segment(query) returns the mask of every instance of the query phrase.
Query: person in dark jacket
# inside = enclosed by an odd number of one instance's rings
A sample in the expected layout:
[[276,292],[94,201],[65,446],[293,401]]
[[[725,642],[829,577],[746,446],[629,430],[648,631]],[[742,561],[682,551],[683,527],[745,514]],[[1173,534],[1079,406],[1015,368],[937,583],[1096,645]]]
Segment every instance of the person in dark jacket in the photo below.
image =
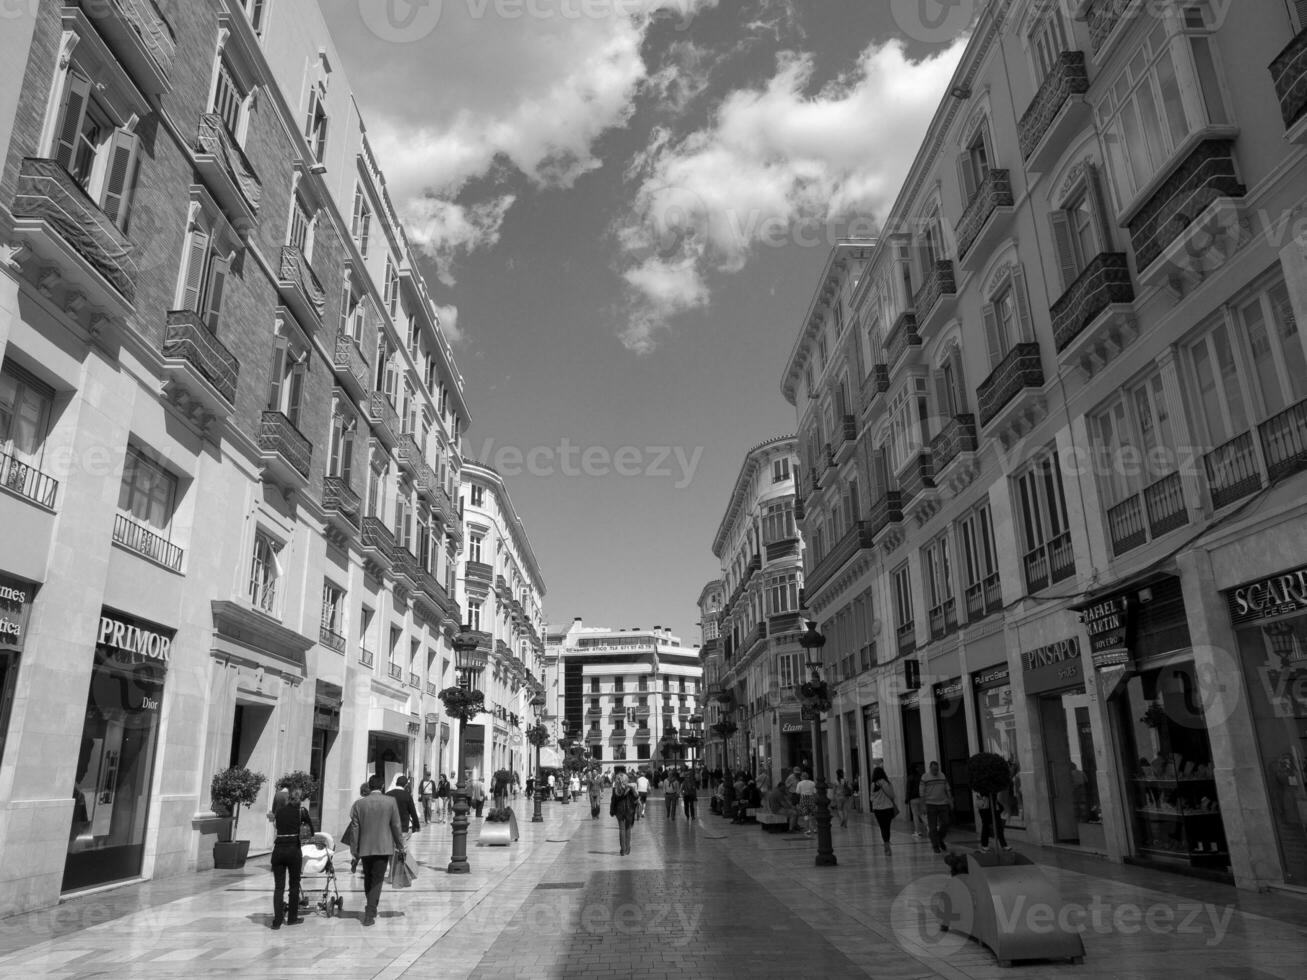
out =
[[395,777],[386,795],[391,796],[397,803],[401,817],[401,823],[405,830],[412,832],[418,831],[421,826],[416,806],[411,794],[407,791],[407,777],[400,775]]
[[631,843],[631,829],[640,805],[635,791],[628,779],[626,773],[617,773],[610,800],[610,815],[617,819],[619,828],[620,854],[624,856],[630,853]]
[[[273,820],[276,834],[271,857],[271,867],[274,875],[273,916],[272,929],[280,929],[283,923],[294,926],[302,921],[299,917],[302,858],[300,846],[301,820],[308,817],[303,811],[299,789],[282,789],[275,795],[273,807]],[[289,905],[287,905],[285,891],[289,877]],[[310,820],[309,829],[313,832]]]

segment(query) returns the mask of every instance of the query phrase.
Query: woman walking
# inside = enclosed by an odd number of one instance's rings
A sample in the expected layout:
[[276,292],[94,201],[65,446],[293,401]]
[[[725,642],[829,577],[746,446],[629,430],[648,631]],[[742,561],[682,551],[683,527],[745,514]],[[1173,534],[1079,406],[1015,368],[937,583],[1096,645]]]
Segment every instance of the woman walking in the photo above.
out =
[[619,828],[620,854],[624,856],[630,853],[631,828],[636,819],[639,803],[634,790],[631,786],[625,772],[616,775],[610,803],[610,815],[617,819]]
[[836,769],[835,804],[839,819],[840,827],[847,827],[848,811],[853,792],[852,786],[846,778],[844,769]]
[[676,817],[677,805],[680,797],[681,783],[674,771],[667,774],[663,781],[663,788],[665,799],[665,815],[668,820],[674,821]]
[[[273,807],[273,819],[276,835],[271,856],[271,867],[274,875],[273,916],[272,929],[280,929],[284,921],[288,925],[299,924],[300,887],[302,860],[300,845],[301,820],[308,817],[302,811],[300,790],[283,788],[275,795]],[[289,906],[287,906],[285,891],[289,876]],[[311,820],[308,826],[313,833]]]
[[813,822],[816,806],[816,785],[809,772],[803,771],[795,787],[795,792],[798,797],[797,811],[803,821],[806,834],[810,835],[815,833]]
[[588,793],[592,818],[597,820],[600,814],[602,785],[599,776],[595,773],[591,773],[588,780]]
[[872,772],[870,801],[872,810],[880,828],[885,854],[891,854],[890,837],[891,822],[897,810],[894,789],[883,768],[878,765]]

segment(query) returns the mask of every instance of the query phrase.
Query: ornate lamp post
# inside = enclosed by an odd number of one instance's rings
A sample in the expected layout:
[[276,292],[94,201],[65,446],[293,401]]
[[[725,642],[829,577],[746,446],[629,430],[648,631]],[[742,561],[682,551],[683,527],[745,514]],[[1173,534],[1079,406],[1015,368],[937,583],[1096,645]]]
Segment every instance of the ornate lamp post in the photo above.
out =
[[816,866],[833,866],[837,863],[832,844],[830,802],[824,769],[820,725],[820,714],[830,710],[829,690],[827,684],[821,680],[822,650],[826,642],[825,636],[818,631],[816,621],[806,620],[807,631],[799,640],[805,651],[805,662],[812,678],[801,687],[803,717],[812,722],[815,778],[817,785],[816,813],[817,843]]
[[531,706],[537,710],[537,722],[527,733],[529,742],[535,746],[536,753],[533,810],[532,822],[543,822],[542,808],[542,801],[544,796],[542,772],[540,760],[541,747],[549,740],[550,734],[547,728],[539,719],[538,715],[540,710],[545,705],[546,700],[543,694],[538,694],[532,699]]
[[471,872],[467,857],[467,836],[470,801],[465,771],[465,742],[466,726],[484,707],[483,695],[476,686],[477,677],[485,665],[486,656],[478,653],[478,636],[466,625],[453,639],[460,682],[459,686],[442,691],[440,695],[448,713],[460,720],[458,755],[458,782],[453,794],[452,851],[447,873],[464,874]]

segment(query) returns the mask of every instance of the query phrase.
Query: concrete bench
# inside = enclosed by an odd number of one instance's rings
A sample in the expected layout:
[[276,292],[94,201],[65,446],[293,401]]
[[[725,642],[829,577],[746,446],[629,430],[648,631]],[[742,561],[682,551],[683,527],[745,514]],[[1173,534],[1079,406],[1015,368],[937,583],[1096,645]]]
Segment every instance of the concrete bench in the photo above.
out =
[[784,832],[788,830],[790,822],[786,815],[773,813],[764,810],[756,811],[756,820],[762,830],[774,833]]

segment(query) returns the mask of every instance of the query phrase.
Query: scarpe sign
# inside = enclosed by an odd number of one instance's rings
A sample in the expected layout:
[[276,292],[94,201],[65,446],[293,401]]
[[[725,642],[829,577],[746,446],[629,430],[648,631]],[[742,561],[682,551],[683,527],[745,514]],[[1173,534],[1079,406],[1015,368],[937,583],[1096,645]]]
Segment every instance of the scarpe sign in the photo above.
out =
[[1307,565],[1299,568],[1226,591],[1232,622],[1236,625],[1253,622],[1307,609]]

